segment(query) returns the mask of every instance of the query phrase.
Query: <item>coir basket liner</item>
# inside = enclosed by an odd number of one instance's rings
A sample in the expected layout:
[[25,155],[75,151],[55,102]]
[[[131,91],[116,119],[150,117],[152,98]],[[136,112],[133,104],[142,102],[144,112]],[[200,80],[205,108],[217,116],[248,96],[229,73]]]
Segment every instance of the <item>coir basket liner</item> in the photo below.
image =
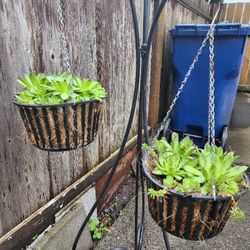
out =
[[14,102],[17,105],[26,129],[30,143],[39,149],[53,151],[63,151],[75,149],[86,145],[92,142],[95,138],[98,129],[98,125],[102,104],[101,102],[92,100],[93,101],[87,101],[76,103],[68,103],[56,105],[27,105]]
[[[172,235],[189,240],[205,240],[214,237],[222,231],[230,215],[229,210],[233,204],[231,197],[217,197],[216,201],[214,201],[213,197],[207,196],[196,196],[190,195],[186,196],[182,193],[178,193],[173,190],[169,190],[165,196],[154,199],[148,196],[149,210],[152,217],[159,226]],[[160,184],[159,180],[154,179],[151,175],[150,167],[144,163],[143,167],[147,182],[147,188],[152,188],[155,190],[159,190],[164,189],[164,186]],[[241,196],[246,193],[248,189],[246,187],[238,194],[234,196],[234,200],[238,201]],[[249,179],[245,174],[244,177],[245,181],[249,184]]]

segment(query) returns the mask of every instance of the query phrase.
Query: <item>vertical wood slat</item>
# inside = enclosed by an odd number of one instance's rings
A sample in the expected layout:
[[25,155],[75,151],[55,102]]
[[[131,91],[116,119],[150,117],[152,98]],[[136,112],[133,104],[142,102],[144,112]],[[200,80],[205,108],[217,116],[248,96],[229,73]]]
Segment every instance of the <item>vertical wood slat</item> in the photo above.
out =
[[[247,45],[243,60],[243,67],[241,75],[241,84],[246,85],[250,85],[250,38],[248,38],[247,43]],[[249,23],[250,25],[250,3],[246,3],[245,6],[242,21],[244,23]]]
[[224,21],[226,16],[227,9],[228,5],[227,4],[223,4],[221,9],[220,14],[219,21]]
[[[236,3],[232,4],[225,4],[223,5],[219,20],[222,21],[227,20],[225,21],[234,22],[238,22],[244,24],[250,24],[250,3]],[[246,48],[243,60],[240,79],[240,84],[243,85],[250,85],[250,38],[247,38]]]
[[245,6],[243,14],[242,23],[250,23],[250,3],[245,3]]
[[[154,84],[151,85],[150,94],[150,98],[149,103],[154,104],[148,108],[150,109],[149,116],[149,125],[153,127],[157,126],[158,118],[158,114],[160,107],[159,108],[160,102],[159,103],[160,95],[160,85],[162,70],[162,53],[153,53],[152,56],[152,65],[156,65],[155,66],[154,70],[152,70],[151,75],[151,79]],[[159,51],[163,51],[164,49],[164,40],[166,33],[165,29],[166,21],[165,15],[161,15],[159,22],[157,26],[156,34],[154,38],[153,47],[153,51],[157,50]],[[156,5],[155,8],[157,7]]]
[[242,19],[242,15],[244,10],[244,3],[237,3],[235,9],[234,17],[233,18],[233,22],[240,23]]
[[250,38],[248,38],[246,43],[246,48],[243,58],[242,70],[241,71],[240,83],[244,85],[250,85],[250,75],[249,77],[250,69]]
[[228,4],[227,12],[226,13],[225,20],[232,22],[233,22],[234,14],[235,16],[236,3],[232,3],[234,4]]

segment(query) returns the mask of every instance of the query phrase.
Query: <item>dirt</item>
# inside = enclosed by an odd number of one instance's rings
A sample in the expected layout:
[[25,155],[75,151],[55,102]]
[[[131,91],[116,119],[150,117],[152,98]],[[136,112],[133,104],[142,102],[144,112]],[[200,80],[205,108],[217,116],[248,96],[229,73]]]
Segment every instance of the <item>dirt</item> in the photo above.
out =
[[[114,223],[121,214],[121,212],[125,207],[131,200],[135,195],[135,182],[136,180],[134,175],[131,171],[131,173],[118,189],[113,195],[109,202],[107,204],[98,215],[98,220],[108,228],[111,228]],[[95,246],[97,246],[99,242],[95,241]]]

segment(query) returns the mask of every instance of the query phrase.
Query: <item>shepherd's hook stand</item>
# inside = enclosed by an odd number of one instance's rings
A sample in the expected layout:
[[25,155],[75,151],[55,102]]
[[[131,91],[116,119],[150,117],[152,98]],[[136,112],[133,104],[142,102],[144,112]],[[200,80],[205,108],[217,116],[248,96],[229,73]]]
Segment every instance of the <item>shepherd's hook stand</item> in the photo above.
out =
[[[150,10],[151,4],[149,0],[144,0],[143,21],[143,26],[142,43],[140,46],[140,35],[138,26],[138,14],[137,16],[135,5],[133,0],[130,0],[130,4],[133,18],[135,37],[136,49],[136,54],[139,54],[140,58],[136,62],[136,67],[137,71],[141,71],[136,73],[140,77],[137,79],[140,83],[140,96],[139,103],[138,138],[137,142],[138,156],[136,168],[136,188],[135,211],[135,250],[140,250],[142,247],[142,242],[144,229],[145,209],[145,192],[143,176],[142,159],[142,140],[143,136],[142,131],[144,128],[144,139],[147,144],[149,144],[148,127],[147,99],[147,78],[148,72],[149,56],[153,38],[154,32],[156,28],[159,18],[163,10],[167,0],[162,0],[159,5],[156,11],[150,29],[149,26],[149,22]],[[141,183],[141,221],[139,221],[139,175],[141,180],[140,185]],[[166,249],[170,250],[168,236],[163,230],[164,242],[165,240]],[[118,250],[119,248],[113,249]]]
[[[142,163],[142,150],[141,152],[143,138],[148,145],[149,143],[148,129],[147,98],[147,80],[149,57],[153,36],[155,30],[160,16],[167,1],[168,0],[162,0],[158,6],[152,21],[151,27],[149,29],[149,21],[151,4],[152,0],[144,0],[143,19],[143,25],[142,44],[140,44],[140,35],[137,11],[135,5],[134,0],[129,0],[132,14],[134,29],[136,56],[136,71],[134,93],[132,102],[131,111],[125,134],[118,154],[109,176],[95,202],[85,219],[75,239],[72,249],[75,250],[81,235],[93,213],[106,192],[109,185],[116,170],[123,153],[131,128],[136,108],[138,93],[140,97],[139,101],[138,128],[137,143],[138,157],[136,167],[136,188],[135,211],[135,236],[134,234],[135,245],[134,250],[140,250],[142,247],[142,242],[144,230],[145,208],[145,193]],[[167,233],[163,231],[164,239],[167,250],[170,249]],[[139,190],[141,186],[141,207],[139,211]],[[126,250],[125,248],[119,247],[113,250]],[[144,128],[144,134],[141,132]]]

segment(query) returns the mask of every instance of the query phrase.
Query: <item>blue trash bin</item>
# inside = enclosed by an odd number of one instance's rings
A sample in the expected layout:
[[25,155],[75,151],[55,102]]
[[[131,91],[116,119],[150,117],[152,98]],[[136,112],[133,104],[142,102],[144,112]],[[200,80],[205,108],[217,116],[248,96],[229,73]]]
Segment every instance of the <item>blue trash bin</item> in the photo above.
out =
[[[226,23],[216,24],[215,39],[215,115],[215,132],[216,138],[221,138],[224,127],[229,125],[230,119],[237,91],[243,55],[247,37],[250,33],[250,26],[246,25]],[[171,117],[171,130],[185,134],[193,135],[198,137],[207,138],[208,134],[208,101],[209,79],[209,43],[208,41],[192,74],[182,92],[173,110]],[[173,39],[172,57],[173,73],[173,80],[172,95],[174,97],[190,66],[200,47],[203,40],[209,29],[209,25],[177,25],[170,31]]]

